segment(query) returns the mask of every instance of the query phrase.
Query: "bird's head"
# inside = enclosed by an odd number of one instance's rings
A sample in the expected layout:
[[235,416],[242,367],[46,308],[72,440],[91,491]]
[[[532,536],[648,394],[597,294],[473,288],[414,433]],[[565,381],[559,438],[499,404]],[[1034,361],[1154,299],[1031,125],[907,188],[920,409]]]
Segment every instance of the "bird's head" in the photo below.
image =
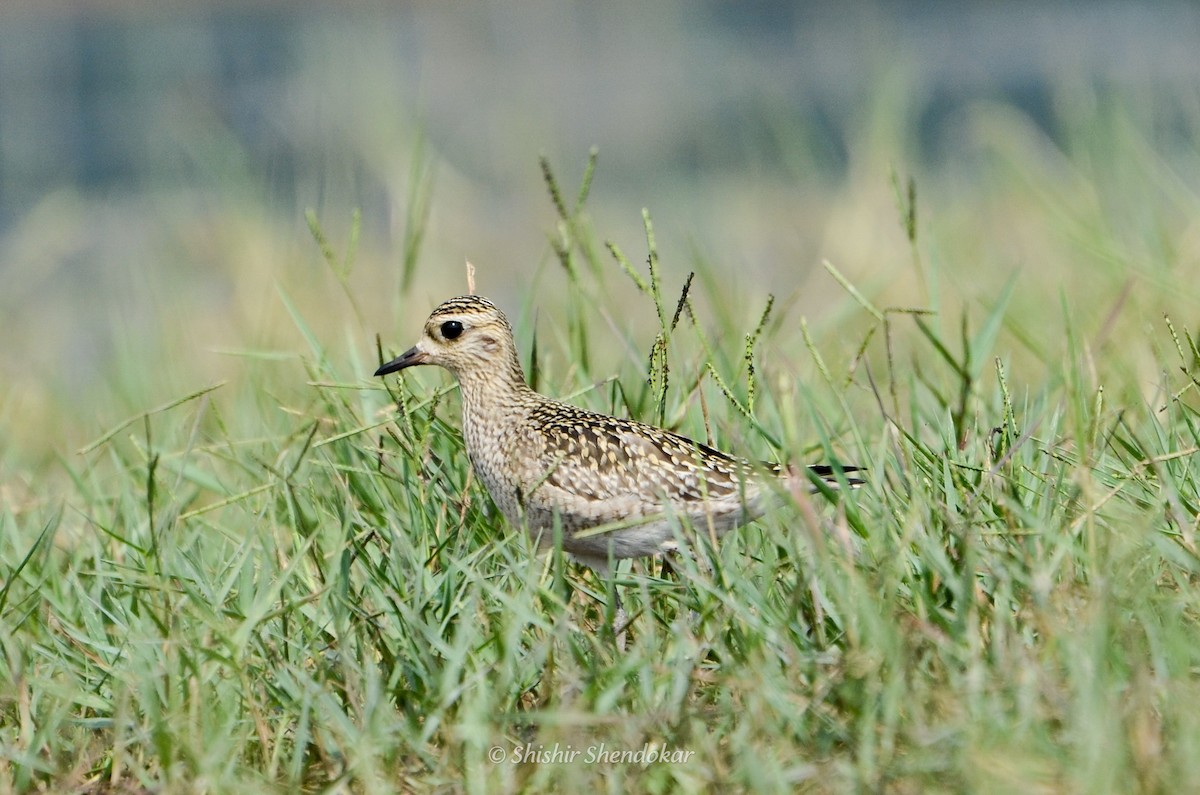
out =
[[480,380],[514,380],[523,385],[524,381],[518,361],[512,329],[505,315],[486,297],[466,295],[450,299],[437,306],[427,320],[421,338],[412,348],[379,368],[374,375],[381,376],[416,365],[433,364],[449,370],[462,383]]

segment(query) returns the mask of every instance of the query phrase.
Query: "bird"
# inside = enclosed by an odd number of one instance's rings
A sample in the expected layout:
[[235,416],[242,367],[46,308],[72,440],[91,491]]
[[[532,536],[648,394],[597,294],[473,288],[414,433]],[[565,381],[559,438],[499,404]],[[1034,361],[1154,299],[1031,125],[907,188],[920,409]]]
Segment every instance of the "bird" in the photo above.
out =
[[[802,483],[806,489],[816,489],[808,475],[776,464],[756,464],[675,433],[648,424],[591,411],[543,395],[528,386],[518,356],[513,329],[503,312],[490,299],[474,294],[450,298],[432,310],[417,344],[374,371],[377,378],[422,364],[444,367],[457,379],[461,395],[462,433],[470,462],[498,508],[512,526],[526,528],[541,548],[552,545],[558,527],[563,551],[598,572],[607,573],[615,561],[674,551],[682,533],[705,533],[715,538],[762,515],[781,491]],[[836,489],[839,483],[856,487],[862,480],[846,475],[859,467],[812,466],[811,474]]]

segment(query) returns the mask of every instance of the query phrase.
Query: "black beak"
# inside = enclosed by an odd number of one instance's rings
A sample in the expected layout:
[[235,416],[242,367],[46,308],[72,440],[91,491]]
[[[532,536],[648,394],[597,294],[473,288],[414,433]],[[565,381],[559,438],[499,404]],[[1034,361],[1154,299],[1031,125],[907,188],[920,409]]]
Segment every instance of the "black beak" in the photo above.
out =
[[403,369],[412,366],[424,364],[428,361],[428,355],[414,346],[395,359],[383,365],[376,370],[374,376],[383,376]]

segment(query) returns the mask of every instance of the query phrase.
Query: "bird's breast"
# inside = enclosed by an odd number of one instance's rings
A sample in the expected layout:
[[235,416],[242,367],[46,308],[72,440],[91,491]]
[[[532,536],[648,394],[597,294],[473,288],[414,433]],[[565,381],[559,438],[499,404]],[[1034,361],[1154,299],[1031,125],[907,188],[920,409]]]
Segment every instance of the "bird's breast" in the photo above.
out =
[[462,427],[466,449],[476,475],[488,491],[499,509],[512,522],[517,522],[521,513],[518,472],[514,465],[514,457],[518,458],[523,447],[519,432],[520,422],[482,416],[480,412],[469,411],[464,407]]

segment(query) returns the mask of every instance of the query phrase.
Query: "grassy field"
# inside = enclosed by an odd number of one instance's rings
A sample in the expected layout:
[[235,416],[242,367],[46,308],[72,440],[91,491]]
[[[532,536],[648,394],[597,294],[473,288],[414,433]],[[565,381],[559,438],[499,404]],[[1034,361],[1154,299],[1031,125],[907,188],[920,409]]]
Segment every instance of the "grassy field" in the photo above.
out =
[[[1186,791],[1200,781],[1200,560],[1196,553],[1199,426],[1195,330],[1200,239],[1197,166],[1157,130],[1101,107],[1055,145],[1001,110],[979,116],[980,182],[889,174],[884,157],[856,161],[827,220],[844,253],[774,298],[700,252],[659,251],[651,206],[638,247],[612,246],[587,210],[588,179],[546,178],[555,215],[545,259],[520,303],[504,302],[535,386],[579,404],[664,425],[744,455],[803,463],[834,459],[865,466],[866,486],[841,498],[793,502],[665,573],[655,561],[622,568],[616,579],[634,621],[627,653],[616,651],[605,606],[613,587],[555,554],[535,556],[527,539],[504,524],[468,467],[452,380],[438,370],[372,380],[377,361],[412,344],[443,283],[421,250],[422,214],[414,212],[405,249],[389,259],[372,254],[346,209],[291,245],[324,263],[297,279],[271,264],[289,256],[223,227],[230,260],[261,263],[238,282],[269,286],[261,327],[235,317],[247,296],[176,295],[154,322],[159,341],[119,351],[88,394],[60,396],[34,414],[14,386],[0,405],[0,658],[0,791],[177,792],[675,791],[1105,793]],[[219,327],[228,339],[219,375],[187,353]],[[502,282],[478,256],[480,292]],[[380,351],[373,324],[387,312]]]

